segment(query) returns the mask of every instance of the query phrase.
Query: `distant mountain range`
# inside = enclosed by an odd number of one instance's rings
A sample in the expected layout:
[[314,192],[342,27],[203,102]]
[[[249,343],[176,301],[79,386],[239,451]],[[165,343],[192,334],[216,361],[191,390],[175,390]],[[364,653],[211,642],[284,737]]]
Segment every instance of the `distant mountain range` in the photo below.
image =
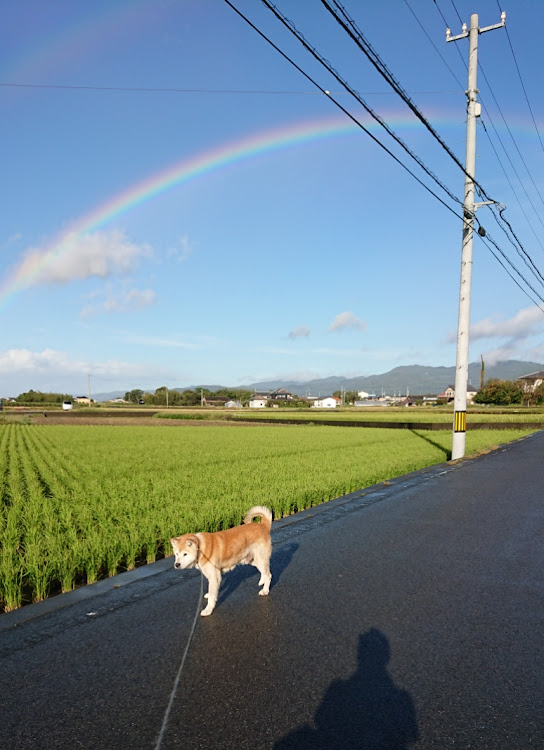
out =
[[[404,394],[408,391],[410,395],[435,395],[444,391],[448,385],[453,385],[455,380],[455,367],[435,367],[416,365],[397,367],[382,374],[349,378],[338,376],[311,380],[303,382],[274,380],[258,382],[236,387],[242,390],[271,390],[282,387],[300,396],[327,396],[342,388],[348,391],[361,390],[381,396],[382,392],[386,395]],[[503,380],[514,380],[524,375],[544,369],[544,364],[526,361],[509,360],[485,367],[485,379],[495,378]],[[480,386],[481,362],[469,363],[469,383],[478,389]],[[108,393],[97,393],[92,397],[98,401],[105,401],[124,396],[125,392],[115,391]],[[172,390],[182,391],[192,389],[206,388],[213,392],[228,386],[200,384],[196,386],[178,387]]]

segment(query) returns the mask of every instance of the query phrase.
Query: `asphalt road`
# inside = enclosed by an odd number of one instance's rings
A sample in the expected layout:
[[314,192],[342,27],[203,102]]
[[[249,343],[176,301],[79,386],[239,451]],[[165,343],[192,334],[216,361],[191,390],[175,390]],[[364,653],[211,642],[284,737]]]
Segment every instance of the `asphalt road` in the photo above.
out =
[[[198,618],[162,741],[161,750],[359,748],[363,750],[477,748],[513,750],[544,747],[544,438],[544,431],[484,457],[408,475],[273,524],[272,588],[269,597],[258,597],[257,574],[248,565],[226,575],[216,610],[210,618]],[[175,572],[169,560],[21,611],[0,616],[0,747],[12,750],[57,749],[154,750],[199,603],[201,584],[197,571]]]

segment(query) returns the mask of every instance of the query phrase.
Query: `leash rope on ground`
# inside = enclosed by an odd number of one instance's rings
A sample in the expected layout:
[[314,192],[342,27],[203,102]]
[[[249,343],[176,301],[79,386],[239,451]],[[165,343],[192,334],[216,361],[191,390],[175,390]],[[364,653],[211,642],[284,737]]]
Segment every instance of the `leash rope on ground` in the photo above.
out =
[[204,577],[201,573],[201,582],[200,593],[194,619],[183,656],[174,683],[166,711],[165,712],[161,729],[155,746],[155,750],[160,750],[161,745],[166,731],[171,711],[177,691],[189,649],[195,630],[201,605],[203,590],[203,583]]

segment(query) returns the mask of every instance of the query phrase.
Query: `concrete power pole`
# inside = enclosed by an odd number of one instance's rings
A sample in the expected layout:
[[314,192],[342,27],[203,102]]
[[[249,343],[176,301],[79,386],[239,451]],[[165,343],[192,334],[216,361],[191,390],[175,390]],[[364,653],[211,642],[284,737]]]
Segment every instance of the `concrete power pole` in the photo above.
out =
[[460,35],[452,37],[450,29],[445,30],[447,43],[469,37],[467,108],[465,178],[465,186],[463,212],[464,219],[462,241],[461,276],[460,285],[455,386],[452,452],[452,461],[461,458],[465,455],[466,423],[466,413],[468,374],[470,307],[472,267],[472,254],[474,215],[478,207],[486,203],[474,203],[474,184],[476,153],[476,119],[480,116],[481,106],[477,101],[477,72],[478,38],[479,34],[505,26],[506,13],[501,12],[501,23],[479,29],[477,13],[471,16],[469,31],[464,23]]

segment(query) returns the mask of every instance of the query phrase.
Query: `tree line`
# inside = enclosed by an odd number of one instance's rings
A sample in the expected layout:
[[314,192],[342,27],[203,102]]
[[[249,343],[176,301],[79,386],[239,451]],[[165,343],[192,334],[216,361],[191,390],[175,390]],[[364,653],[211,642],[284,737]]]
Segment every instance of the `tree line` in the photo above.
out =
[[251,398],[253,392],[248,390],[223,388],[216,391],[211,391],[206,388],[187,389],[181,392],[163,386],[156,389],[154,393],[146,392],[140,389],[134,389],[125,393],[125,401],[134,404],[143,404],[151,406],[198,406],[209,401],[226,400],[235,400],[245,403]]
[[[126,392],[124,399],[127,403],[154,406],[193,406],[220,401],[235,400],[245,405],[254,393],[249,390],[230,388],[224,388],[214,391],[204,388],[188,389],[182,392],[162,386],[153,393],[137,389]],[[537,406],[544,404],[544,382],[530,392],[525,392],[518,381],[490,379],[480,389],[473,398],[473,404],[504,406],[513,405]],[[35,391],[31,389],[15,397],[15,402],[20,405],[56,405],[68,400],[73,400],[73,395],[67,394]],[[295,398],[291,401],[277,401],[278,405],[296,407],[309,405]],[[357,391],[349,391],[344,393],[344,404],[353,404],[357,397]],[[334,391],[334,396],[341,397],[341,391]]]
[[485,384],[475,395],[473,399],[473,403],[478,404],[486,404],[502,406],[505,405],[520,405],[524,404],[528,406],[541,405],[544,403],[544,383],[541,384],[532,391],[526,392],[517,381],[513,381],[494,379],[490,379]]
[[21,393],[15,398],[15,402],[20,405],[33,404],[37,405],[56,404],[62,404],[63,401],[72,401],[74,397],[70,394],[51,393],[36,391],[31,389],[27,392]]

